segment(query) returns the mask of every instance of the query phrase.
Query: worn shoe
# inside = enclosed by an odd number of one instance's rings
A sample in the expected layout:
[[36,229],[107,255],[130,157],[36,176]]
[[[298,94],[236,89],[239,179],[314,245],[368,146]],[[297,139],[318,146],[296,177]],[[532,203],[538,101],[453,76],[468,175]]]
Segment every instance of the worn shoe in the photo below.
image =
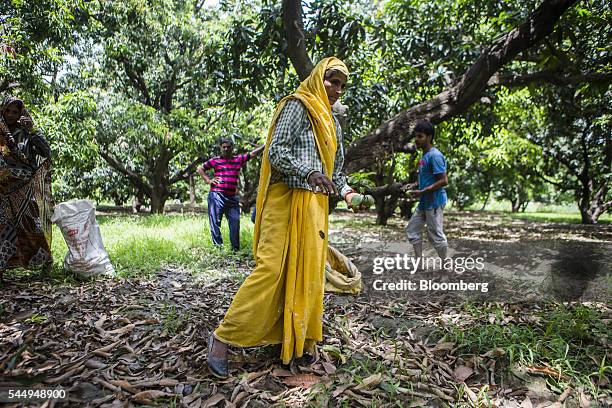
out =
[[207,364],[210,372],[216,377],[222,379],[228,378],[228,362],[227,358],[215,357],[212,356],[212,352],[213,346],[215,339],[212,331],[208,339],[208,351]]
[[304,353],[301,358],[296,359],[296,364],[299,366],[309,366],[315,363],[317,358],[313,355],[309,353]]

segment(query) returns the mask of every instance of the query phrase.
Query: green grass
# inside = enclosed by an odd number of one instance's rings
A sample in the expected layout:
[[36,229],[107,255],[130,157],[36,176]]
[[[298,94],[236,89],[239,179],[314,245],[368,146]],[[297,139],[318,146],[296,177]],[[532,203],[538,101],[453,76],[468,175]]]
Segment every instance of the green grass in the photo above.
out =
[[[98,216],[97,221],[100,227],[103,242],[117,275],[121,277],[145,277],[152,276],[165,267],[181,268],[192,274],[209,274],[208,279],[235,273],[236,265],[243,265],[252,258],[251,251],[252,245],[253,225],[247,215],[241,219],[241,250],[235,254],[229,247],[229,233],[226,219],[222,224],[224,247],[219,249],[212,243],[207,215],[113,215],[111,216]],[[51,276],[55,282],[71,282],[76,279],[73,275],[64,270],[63,261],[68,249],[59,228],[53,226],[52,250],[54,261]],[[40,273],[15,270],[7,272],[7,279],[9,274],[21,274]]]
[[[512,315],[496,306],[488,307],[464,305],[467,314],[477,317],[477,321],[464,327],[458,325],[449,327],[446,338],[457,343],[460,351],[469,354],[482,354],[490,350],[501,349],[504,354],[497,362],[508,369],[516,363],[526,366],[547,366],[562,374],[562,378],[548,378],[549,386],[560,393],[568,387],[582,387],[595,397],[606,391],[600,388],[597,384],[612,373],[606,342],[612,334],[612,329],[603,322],[601,313],[597,310],[581,304],[572,305],[550,304],[534,315],[539,322],[538,324],[527,324],[514,321],[504,324],[499,323],[506,317]],[[521,316],[521,312],[517,310],[515,317]],[[495,317],[493,324],[488,320]]]
[[[504,213],[514,219],[523,219],[536,221],[574,223],[581,223],[581,217],[576,205],[572,203],[556,204],[547,204],[536,202],[530,202],[525,212],[512,213],[509,201],[491,199],[487,205],[484,212],[499,212]],[[607,224],[612,223],[612,213],[600,215],[598,223],[602,224]],[[477,202],[467,208],[470,211],[479,211],[482,207],[482,202]],[[447,208],[452,211],[458,211],[452,200]]]
[[[509,216],[514,219],[521,219],[544,222],[560,222],[581,224],[581,216],[578,212],[573,213],[553,212],[526,212],[524,213],[508,213]],[[612,223],[612,214],[604,214],[598,218],[598,224],[608,224]]]

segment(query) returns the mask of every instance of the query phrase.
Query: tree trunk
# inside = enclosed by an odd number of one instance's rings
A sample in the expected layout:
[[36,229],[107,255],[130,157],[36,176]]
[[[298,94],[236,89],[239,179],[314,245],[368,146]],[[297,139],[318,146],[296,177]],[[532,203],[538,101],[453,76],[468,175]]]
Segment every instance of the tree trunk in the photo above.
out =
[[524,213],[525,212],[527,207],[528,207],[529,201],[530,200],[525,200],[527,201],[522,202],[520,206],[520,212]]
[[384,196],[382,197],[375,197],[375,207],[377,216],[376,221],[376,225],[380,225],[384,226],[388,225],[386,223],[387,219],[385,216],[385,198]]
[[398,205],[399,198],[399,194],[393,194],[388,197],[383,196],[375,197],[376,209],[377,215],[376,224],[379,225],[386,226],[388,219],[393,216]]
[[599,189],[596,193],[591,201],[589,210],[588,211],[588,218],[593,221],[592,223],[597,223],[599,217],[603,214],[607,212],[612,206],[612,201],[604,202],[608,189],[608,184],[604,181]]
[[249,214],[251,206],[256,202],[258,185],[260,172],[259,167],[254,175],[250,178],[246,173],[242,179],[242,190],[240,196],[241,209],[243,214]]
[[133,198],[132,207],[132,212],[136,214],[140,212],[143,204],[144,195],[141,190],[137,190],[137,191]]
[[518,198],[513,198],[515,199],[510,199],[511,207],[511,212],[513,213],[517,213],[519,208],[519,202]]
[[581,187],[578,193],[578,204],[581,215],[582,224],[593,224],[597,222],[592,219],[590,212],[591,205],[591,181],[586,174],[582,174],[579,180]]
[[400,216],[404,219],[409,220],[411,217],[413,213],[413,208],[416,202],[412,200],[408,199],[402,199],[399,206],[400,208]]
[[164,214],[164,209],[165,203],[169,197],[169,195],[165,189],[154,189],[149,196],[151,203],[151,214]]
[[478,210],[482,212],[485,210],[486,206],[487,205],[490,198],[491,193],[491,189],[489,184],[487,191],[488,189],[487,194],[485,200],[480,210]]
[[307,53],[303,20],[303,13],[301,0],[283,0],[283,23],[285,30],[287,42],[286,52],[300,79],[303,80],[308,76],[314,67],[313,63]]
[[399,182],[393,182],[389,184],[369,189],[367,189],[365,193],[371,195],[375,198],[375,207],[377,215],[376,225],[386,225],[387,220],[393,215],[398,205],[399,198],[403,195],[402,187],[404,187],[404,184]]
[[195,185],[193,177],[193,174],[190,174],[188,179],[189,181],[189,192],[190,200],[189,204],[192,212],[195,210],[196,196],[195,189]]

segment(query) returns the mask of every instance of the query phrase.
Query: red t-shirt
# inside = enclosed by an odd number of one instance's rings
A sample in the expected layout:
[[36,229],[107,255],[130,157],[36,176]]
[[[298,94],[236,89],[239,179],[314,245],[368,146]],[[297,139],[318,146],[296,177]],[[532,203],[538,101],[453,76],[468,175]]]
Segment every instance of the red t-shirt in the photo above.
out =
[[229,196],[235,195],[237,190],[240,170],[243,165],[249,160],[251,154],[236,155],[228,159],[226,158],[217,156],[210,159],[203,164],[203,169],[206,170],[214,169],[214,177],[219,177],[221,181],[215,185],[211,185],[211,190],[209,191],[219,192]]

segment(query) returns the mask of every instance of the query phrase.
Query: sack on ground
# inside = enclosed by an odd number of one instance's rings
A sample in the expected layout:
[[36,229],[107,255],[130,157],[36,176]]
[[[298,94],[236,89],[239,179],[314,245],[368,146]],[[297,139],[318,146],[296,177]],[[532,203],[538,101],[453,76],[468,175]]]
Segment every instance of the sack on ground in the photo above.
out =
[[61,231],[69,250],[64,259],[64,268],[85,277],[115,273],[103,244],[100,230],[95,218],[95,208],[92,202],[88,200],[73,200],[55,205],[52,220]]
[[328,245],[327,261],[325,268],[325,275],[326,279],[325,288],[325,292],[330,292],[358,294],[362,291],[362,279],[360,271],[357,268],[348,258],[339,251],[330,245]]

